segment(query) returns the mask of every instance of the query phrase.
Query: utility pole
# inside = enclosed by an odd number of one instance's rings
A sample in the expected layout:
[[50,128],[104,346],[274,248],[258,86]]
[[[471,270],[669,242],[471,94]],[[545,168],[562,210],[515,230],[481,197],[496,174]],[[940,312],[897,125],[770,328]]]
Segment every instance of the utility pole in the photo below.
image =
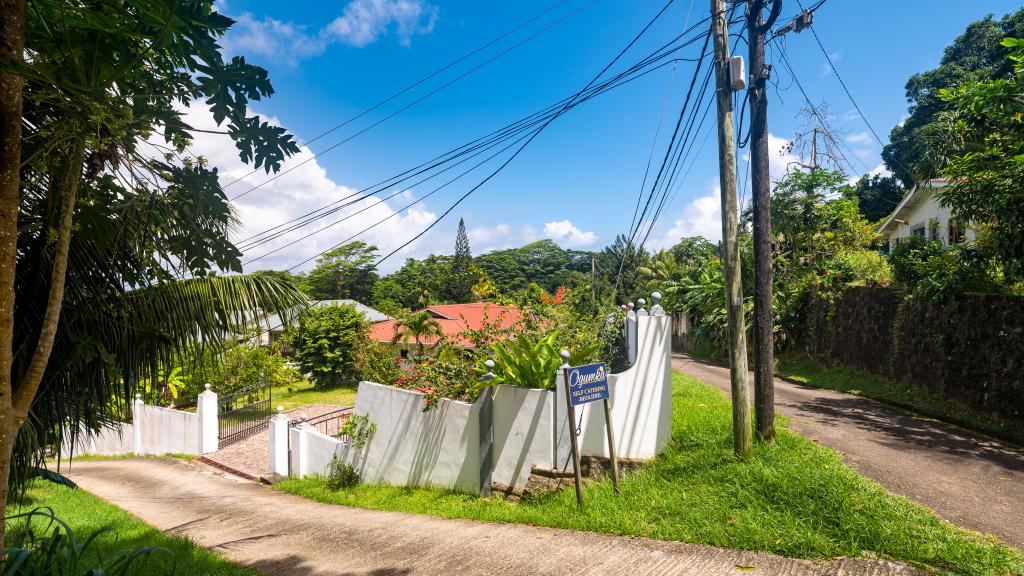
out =
[[714,63],[715,67],[721,197],[721,210],[723,227],[722,254],[725,272],[728,311],[734,452],[741,457],[749,457],[752,452],[747,356],[738,238],[738,204],[736,186],[736,156],[732,101],[733,90],[729,76],[730,62],[728,40],[728,25],[725,0],[711,0],[712,31],[714,43]]
[[755,380],[754,395],[756,434],[763,441],[772,441],[775,435],[774,411],[773,296],[773,268],[771,252],[771,236],[769,156],[767,134],[767,82],[771,69],[765,62],[765,34],[775,22],[781,10],[782,0],[774,0],[768,22],[761,21],[765,0],[750,0],[747,18],[749,45],[750,86],[748,91],[751,123],[751,174],[753,209],[753,231],[755,278],[754,305],[754,370]]

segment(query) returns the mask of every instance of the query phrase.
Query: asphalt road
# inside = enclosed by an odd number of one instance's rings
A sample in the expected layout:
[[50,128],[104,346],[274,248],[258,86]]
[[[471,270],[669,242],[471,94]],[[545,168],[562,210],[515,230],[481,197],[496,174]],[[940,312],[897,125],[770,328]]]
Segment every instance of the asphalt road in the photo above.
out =
[[[864,475],[877,481],[893,492],[901,494],[936,511],[942,518],[964,527],[998,536],[1015,547],[1024,549],[1024,452],[992,440],[978,437],[954,426],[910,414],[874,401],[847,394],[813,388],[775,379],[776,412],[791,418],[791,429],[841,453],[847,463]],[[697,361],[685,355],[673,355],[673,367],[730,393],[729,368]]]
[[900,576],[918,574],[906,566],[873,559],[845,559],[818,564],[771,555],[680,543],[511,524],[494,524],[399,513],[374,511],[313,502],[254,483],[228,479],[192,462],[153,458],[74,462],[69,476],[83,488],[123,508],[165,532],[181,534],[236,561],[273,575],[292,576],[336,575],[343,576],[560,575],[573,576],[634,574],[714,576],[743,574],[793,576],[815,575],[874,576]]

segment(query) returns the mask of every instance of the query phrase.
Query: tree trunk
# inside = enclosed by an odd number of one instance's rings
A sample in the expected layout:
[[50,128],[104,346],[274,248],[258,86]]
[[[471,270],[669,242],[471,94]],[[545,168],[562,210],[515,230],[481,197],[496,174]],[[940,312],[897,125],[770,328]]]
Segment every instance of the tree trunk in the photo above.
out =
[[[14,437],[20,424],[13,413],[12,382],[15,268],[17,261],[17,244],[20,182],[22,102],[24,81],[23,77],[0,70],[0,516],[0,543],[3,543],[10,468]],[[12,62],[23,59],[25,39],[25,0],[0,0],[0,58]]]

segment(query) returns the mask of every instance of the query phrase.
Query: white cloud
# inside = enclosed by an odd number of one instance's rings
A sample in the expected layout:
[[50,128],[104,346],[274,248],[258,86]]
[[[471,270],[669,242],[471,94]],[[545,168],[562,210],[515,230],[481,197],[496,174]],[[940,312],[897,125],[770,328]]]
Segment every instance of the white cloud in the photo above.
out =
[[472,250],[474,254],[482,254],[491,251],[521,246],[537,240],[541,237],[538,231],[530,225],[526,225],[516,228],[506,223],[502,223],[492,227],[478,227],[470,228],[467,232]]
[[[306,147],[283,163],[281,172],[293,170],[272,181],[262,170],[247,176],[252,168],[240,161],[232,142],[226,135],[197,133],[191,151],[206,158],[210,165],[219,169],[220,180],[229,199],[264,182],[268,183],[233,201],[240,224],[230,237],[237,242],[357,192],[352,188],[339,183],[328,176],[325,170],[315,158],[301,166],[299,164],[314,157]],[[416,200],[412,192],[407,190],[390,202],[374,197],[362,199],[338,213],[323,217],[298,231],[245,251],[242,262],[279,248],[279,252],[244,267],[248,271],[270,268],[285,269],[330,248],[371,225],[377,226],[355,238],[377,246],[381,256],[393,250],[434,221],[438,216],[421,202],[403,208]],[[383,263],[381,271],[386,273],[400,267],[406,257],[421,257],[432,250],[429,233]],[[184,120],[196,128],[218,130],[206,106],[197,101],[187,111]],[[333,224],[325,230],[291,246],[284,246],[309,232]],[[262,118],[273,124],[279,124],[275,118]],[[311,261],[300,268],[309,270],[313,265]],[[238,178],[245,178],[237,184],[228,185]],[[387,190],[384,195],[392,194],[398,190]]]
[[823,62],[820,67],[819,71],[819,75],[823,78],[829,76],[832,72],[831,67],[837,62],[841,60],[842,56],[839,52],[834,52],[828,55],[828,61]]
[[869,131],[862,131],[846,136],[846,141],[852,144],[869,144],[873,141],[873,137]]
[[669,247],[675,244],[683,237],[696,236],[702,236],[713,242],[718,242],[721,238],[722,225],[721,218],[721,201],[720,186],[716,180],[709,184],[707,193],[689,202],[674,221],[672,227],[663,234],[653,235],[647,246],[655,250]]
[[260,19],[248,12],[235,16],[236,23],[220,43],[228,54],[249,53],[282,60],[294,64],[303,59],[321,54],[331,44],[338,43],[358,47],[369,45],[393,29],[400,45],[409,46],[414,35],[431,33],[438,17],[438,9],[424,0],[351,0],[344,8],[341,15],[318,31],[313,31],[302,25],[283,21],[267,16]]
[[548,238],[565,248],[581,248],[593,245],[597,241],[598,237],[591,231],[582,231],[569,220],[563,220],[545,223],[543,231],[544,237]]

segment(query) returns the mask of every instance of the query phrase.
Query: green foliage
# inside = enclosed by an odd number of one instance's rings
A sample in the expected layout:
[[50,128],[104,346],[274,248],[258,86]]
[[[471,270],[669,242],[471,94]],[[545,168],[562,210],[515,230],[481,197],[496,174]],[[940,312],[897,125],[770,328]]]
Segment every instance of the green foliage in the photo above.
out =
[[184,380],[187,384],[185,395],[194,395],[203,391],[205,384],[210,384],[212,389],[221,394],[227,394],[248,387],[258,385],[269,385],[275,387],[292,387],[303,383],[303,377],[280,353],[276,346],[264,347],[252,342],[247,342],[230,348],[219,354],[209,349],[202,350],[194,360],[184,362],[185,373]]
[[337,455],[334,455],[328,465],[328,476],[326,482],[327,487],[332,491],[347,490],[355,487],[360,484],[361,479],[360,475],[356,469],[350,464],[341,460]]
[[355,368],[358,380],[387,384],[393,383],[401,374],[401,369],[399,365],[400,358],[396,358],[393,347],[383,343],[368,340],[365,345],[356,350]]
[[[554,389],[558,369],[562,363],[560,352],[555,343],[559,332],[554,331],[540,337],[521,333],[514,339],[491,344],[490,352],[495,364],[493,372],[497,378],[479,384],[483,386],[502,384],[531,388]],[[569,363],[573,365],[582,363],[597,350],[599,346],[595,345],[591,347],[577,350],[570,356]],[[489,356],[482,356],[476,369],[482,374],[488,372],[483,363]]]
[[464,220],[460,218],[456,238],[455,251],[451,263],[451,268],[448,283],[447,298],[455,303],[463,303],[472,301],[473,297],[472,288],[480,281],[480,271],[474,267]]
[[354,447],[361,452],[365,447],[377,429],[377,425],[370,421],[369,414],[355,414],[353,413],[344,419],[339,431],[338,435],[349,439],[350,445]]
[[284,131],[250,114],[250,103],[274,94],[265,70],[236,57],[226,62],[217,43],[233,23],[206,2],[159,3],[142,1],[74,3],[43,0],[29,4],[25,16],[25,61],[2,62],[3,67],[24,77],[22,126],[20,171],[0,176],[5,181],[20,181],[20,204],[10,216],[18,220],[13,370],[16,393],[39,337],[50,288],[50,272],[60,258],[55,242],[61,209],[73,209],[73,227],[59,323],[53,350],[14,455],[15,484],[33,458],[42,458],[42,449],[60,445],[60,427],[97,429],[119,414],[137,390],[169,373],[201,334],[211,347],[223,349],[222,335],[238,333],[238,326],[257,309],[276,314],[304,302],[295,289],[270,278],[210,275],[216,270],[241,271],[240,252],[230,241],[229,232],[237,223],[215,170],[185,153],[196,131],[183,120],[191,104],[200,99],[237,148],[240,159],[266,171],[276,170],[299,147]]
[[368,345],[367,331],[369,327],[360,313],[352,306],[324,306],[308,308],[300,314],[298,326],[287,333],[288,342],[295,350],[295,359],[304,373],[308,373],[319,387],[324,387],[354,382],[358,376],[356,359],[359,350]]
[[893,275],[888,260],[877,251],[861,249],[850,249],[842,252],[825,264],[825,270],[832,275],[836,275],[842,284],[857,285],[884,286],[892,283]]
[[363,485],[344,495],[327,490],[323,478],[287,479],[273,488],[316,500],[347,506],[501,523],[519,523],[726,547],[820,561],[844,557],[886,558],[945,574],[1005,576],[1024,574],[1024,554],[991,537],[956,527],[938,517],[931,511],[863,477],[843,463],[841,455],[780,426],[774,443],[755,443],[753,457],[740,461],[732,453],[731,401],[717,389],[677,372],[672,377],[672,439],[656,459],[621,480],[621,494],[616,493],[609,479],[584,484],[586,507],[579,508],[572,487],[512,504],[507,500],[438,489]]
[[896,207],[903,198],[905,189],[899,179],[894,176],[871,175],[865,174],[857,181],[855,185],[844,192],[849,199],[856,200],[861,215],[869,222],[879,222],[893,212]]
[[985,293],[1000,293],[1003,289],[1003,280],[999,260],[989,248],[980,245],[962,244],[943,251],[930,257],[921,268],[922,275],[918,280],[914,289],[914,295],[932,301],[946,301],[966,292]]
[[941,115],[955,106],[941,96],[943,89],[996,79],[1005,79],[1013,76],[1013,63],[1006,57],[1013,49],[1001,43],[1005,37],[1024,38],[1024,8],[997,20],[989,16],[973,23],[945,49],[939,67],[911,76],[906,85],[906,94],[909,104],[908,117],[891,131],[889,144],[883,148],[882,156],[887,166],[908,188],[918,181],[938,176],[941,160],[933,152],[947,137]]
[[918,281],[927,274],[926,264],[931,257],[941,255],[946,249],[940,241],[928,240],[923,237],[915,235],[900,241],[892,250],[889,256],[889,262],[891,266],[894,280],[903,286],[912,289],[917,285]]
[[35,576],[79,576],[85,574],[92,576],[121,576],[129,574],[134,564],[155,552],[170,553],[165,549],[145,547],[134,550],[123,550],[107,555],[101,554],[96,548],[97,539],[113,532],[110,528],[99,529],[80,541],[70,525],[59,519],[50,508],[37,508],[29,512],[6,517],[6,522],[15,523],[16,529],[7,536],[2,561],[4,575]]
[[586,253],[563,249],[550,240],[542,240],[517,248],[494,251],[474,257],[474,262],[494,283],[500,292],[507,294],[526,289],[530,283],[535,283],[546,291],[553,292],[560,286],[569,284],[567,280],[573,271],[590,273],[589,257]]
[[394,323],[395,332],[392,341],[396,343],[414,341],[420,354],[425,351],[427,344],[424,340],[435,339],[435,344],[444,339],[444,333],[439,323],[427,310],[406,313]]
[[[941,174],[950,179],[949,185],[937,192],[940,202],[951,209],[953,216],[962,221],[987,226],[987,240],[1002,259],[1004,276],[1012,280],[1024,280],[1024,40],[1005,38],[1000,45],[1011,52],[1007,61],[1012,62],[1013,73],[1001,78],[967,82],[941,91],[941,100],[952,108],[939,116],[942,122],[942,144],[936,147],[936,155],[945,163]],[[1024,8],[1018,14],[1024,21]]]
[[316,265],[306,278],[312,298],[319,300],[351,299],[361,302],[370,302],[373,286],[377,279],[374,268],[377,258],[377,247],[361,241],[354,241],[329,250],[317,258]]

